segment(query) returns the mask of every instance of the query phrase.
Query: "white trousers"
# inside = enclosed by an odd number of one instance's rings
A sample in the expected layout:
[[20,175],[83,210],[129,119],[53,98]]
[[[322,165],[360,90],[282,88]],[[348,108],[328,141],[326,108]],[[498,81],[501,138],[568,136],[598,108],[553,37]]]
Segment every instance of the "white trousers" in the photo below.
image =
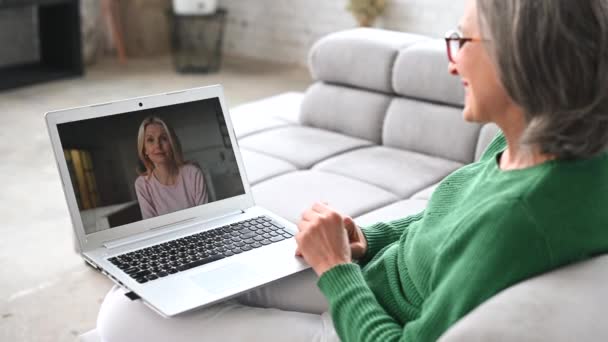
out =
[[251,291],[237,298],[210,307],[165,319],[140,302],[127,299],[122,289],[115,287],[107,294],[99,312],[97,328],[103,342],[143,341],[148,342],[170,341],[174,342],[213,341],[262,341],[266,342],[279,341],[339,341],[328,313],[328,303],[316,285],[317,275],[310,269]]

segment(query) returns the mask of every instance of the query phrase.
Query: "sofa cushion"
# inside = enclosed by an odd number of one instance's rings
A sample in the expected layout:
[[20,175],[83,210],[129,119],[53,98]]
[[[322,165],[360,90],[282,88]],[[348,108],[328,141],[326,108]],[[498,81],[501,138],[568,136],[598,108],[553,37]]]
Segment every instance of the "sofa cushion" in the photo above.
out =
[[608,255],[604,255],[526,280],[499,293],[475,309],[452,326],[438,341],[444,342],[507,341],[537,342],[544,341],[562,342],[571,341],[608,341],[608,326],[605,319],[608,305]]
[[418,192],[411,197],[413,199],[423,200],[427,200],[428,201],[433,193],[439,185],[441,183],[437,183],[435,184],[430,186]]
[[326,36],[314,44],[309,54],[309,65],[313,79],[377,91],[392,93],[392,75],[394,60],[398,52],[402,48],[419,41],[428,39],[427,37],[399,32],[361,28],[334,33]]
[[425,40],[401,49],[396,59],[394,68],[393,79],[393,87],[396,93],[400,95],[428,101],[441,103],[460,107],[464,105],[464,88],[459,78],[448,73],[448,61],[446,55],[446,46],[444,40]]
[[328,130],[371,141],[377,144],[381,142],[382,127],[386,112],[392,98],[388,95],[352,88],[318,82],[308,89],[302,103],[301,122],[305,125]]
[[379,146],[360,149],[339,155],[326,160],[316,165],[313,169],[338,174],[369,183],[395,194],[400,198],[407,198],[422,189],[439,181],[464,164],[418,153]]
[[246,171],[249,184],[253,185],[272,177],[288,172],[297,170],[295,166],[283,160],[271,157],[264,154],[242,148],[240,151]]
[[367,226],[379,222],[386,222],[402,218],[419,213],[424,210],[427,204],[427,200],[403,200],[375,210],[355,218],[354,221],[360,226]]
[[491,142],[496,136],[500,130],[498,126],[494,123],[490,123],[484,125],[481,129],[478,140],[475,153],[475,160],[479,160],[485,150]]
[[260,183],[252,187],[252,190],[256,203],[295,223],[299,220],[303,211],[309,208],[317,201],[322,201],[344,214],[354,217],[396,201],[397,197],[391,193],[369,184],[338,175],[317,171],[298,171],[285,174]]
[[300,108],[304,93],[290,92],[249,103],[230,109],[230,115],[236,136],[238,138],[269,129],[285,126],[293,124],[299,123]]
[[369,141],[349,137],[344,135],[314,128],[298,126],[287,127],[279,128],[248,136],[239,140],[239,145],[245,148],[272,156],[286,161],[301,169],[306,169],[320,161],[336,154],[358,148],[371,145]]
[[466,123],[462,117],[462,110],[457,108],[400,98],[396,98],[392,102],[388,110],[383,129],[383,145],[413,151],[465,163],[469,163],[473,161],[480,128],[479,124]]

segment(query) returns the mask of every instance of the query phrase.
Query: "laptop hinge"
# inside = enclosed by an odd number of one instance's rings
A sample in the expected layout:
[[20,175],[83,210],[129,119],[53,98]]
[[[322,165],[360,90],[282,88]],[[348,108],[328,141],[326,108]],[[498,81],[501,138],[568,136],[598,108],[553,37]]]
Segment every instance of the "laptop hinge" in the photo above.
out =
[[217,220],[224,219],[231,216],[240,215],[244,213],[243,209],[238,211],[232,212],[206,220],[198,220],[198,218],[190,218],[168,225],[152,228],[145,232],[136,235],[105,242],[102,247],[110,249],[121,247],[130,244],[150,239],[169,233],[192,227],[194,225],[206,224]]

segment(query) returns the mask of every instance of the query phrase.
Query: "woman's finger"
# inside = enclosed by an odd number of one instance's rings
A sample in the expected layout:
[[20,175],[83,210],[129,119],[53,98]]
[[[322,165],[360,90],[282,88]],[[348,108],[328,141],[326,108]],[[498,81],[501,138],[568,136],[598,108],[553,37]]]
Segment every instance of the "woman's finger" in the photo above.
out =
[[353,220],[350,216],[345,216],[343,219],[344,225],[350,227],[350,226],[354,226],[355,224]]
[[313,205],[312,210],[321,214],[325,214],[332,210],[326,205],[321,202],[317,202]]
[[318,218],[319,214],[318,213],[314,211],[309,209],[309,210],[304,211],[304,213],[302,213],[302,220],[307,221],[313,221]]
[[307,229],[308,225],[308,223],[309,222],[301,220],[303,221],[300,221],[297,225],[297,227],[300,232],[306,229]]

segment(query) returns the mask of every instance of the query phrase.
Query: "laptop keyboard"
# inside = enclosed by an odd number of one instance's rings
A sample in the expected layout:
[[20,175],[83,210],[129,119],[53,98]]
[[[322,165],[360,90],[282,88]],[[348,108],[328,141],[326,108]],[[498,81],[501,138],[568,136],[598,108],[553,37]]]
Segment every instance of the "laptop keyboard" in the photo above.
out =
[[257,217],[192,235],[109,258],[110,262],[133,278],[139,283],[144,283],[196,267],[257,248],[290,238],[294,235],[289,232],[281,225],[265,216]]

